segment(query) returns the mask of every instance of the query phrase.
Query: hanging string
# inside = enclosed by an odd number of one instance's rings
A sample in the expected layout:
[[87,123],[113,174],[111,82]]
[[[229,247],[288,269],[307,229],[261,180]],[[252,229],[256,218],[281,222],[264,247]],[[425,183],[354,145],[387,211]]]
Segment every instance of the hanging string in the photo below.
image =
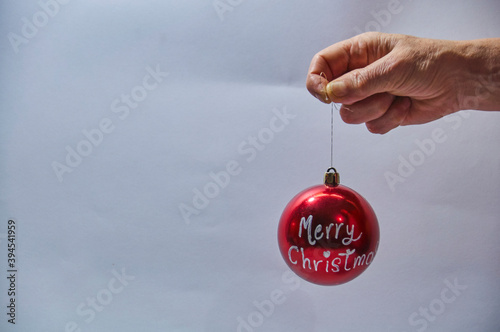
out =
[[[331,150],[330,166],[329,170],[331,169],[336,170],[333,166],[334,152],[334,106],[337,111],[339,110],[337,106],[334,102],[331,102]],[[328,94],[326,93],[326,89],[323,91],[325,99],[327,102],[329,101]],[[322,77],[328,81],[328,79],[325,73],[321,71],[320,76]]]
[[333,111],[334,107],[334,103],[332,101],[331,106],[331,160],[330,164],[332,168],[333,166],[334,146],[334,115]]

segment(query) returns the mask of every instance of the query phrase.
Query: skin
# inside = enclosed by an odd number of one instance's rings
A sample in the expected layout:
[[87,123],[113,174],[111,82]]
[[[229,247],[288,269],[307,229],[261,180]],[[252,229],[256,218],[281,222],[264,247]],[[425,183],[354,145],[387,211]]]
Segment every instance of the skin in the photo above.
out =
[[500,38],[483,39],[468,41],[435,40],[404,35],[368,32],[330,46],[316,54],[311,61],[307,77],[306,86],[310,93],[324,103],[342,103],[340,114],[344,122],[352,124],[365,123],[370,132],[384,134],[399,126],[426,123],[461,110],[468,109],[500,111]]

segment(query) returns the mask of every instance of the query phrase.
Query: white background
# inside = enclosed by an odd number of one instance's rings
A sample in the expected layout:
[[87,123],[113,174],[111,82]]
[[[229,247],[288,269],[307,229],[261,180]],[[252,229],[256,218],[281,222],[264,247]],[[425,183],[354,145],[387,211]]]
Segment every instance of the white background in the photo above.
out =
[[[499,1],[399,1],[398,12],[387,15],[390,1],[221,1],[231,9],[218,15],[212,1],[90,1],[62,3],[46,21],[37,1],[3,1],[0,7],[0,167],[1,331],[388,331],[498,331],[500,327],[500,240],[499,112],[462,112],[426,125],[399,128],[383,136],[370,134],[363,126],[345,125],[336,114],[335,165],[343,183],[361,193],[376,211],[382,232],[377,257],[364,274],[348,284],[335,287],[316,286],[291,276],[277,248],[276,229],[282,209],[297,192],[320,182],[329,162],[330,107],[317,101],[305,90],[305,76],[312,56],[324,47],[369,29],[443,39],[470,39],[500,36]],[[11,218],[17,222],[17,325],[7,324],[7,221]],[[232,159],[238,163],[240,172],[186,222],[179,209],[182,203],[193,207],[193,195],[212,181],[210,173],[223,171]],[[67,147],[74,149],[86,139],[82,131],[96,129],[104,118],[114,129],[59,181],[52,163],[66,164]],[[148,67],[169,73],[128,115],[113,112],[112,104],[142,84]],[[248,139],[269,127],[274,108],[296,116],[250,158]],[[401,160],[412,157],[419,163],[391,188],[384,174],[397,173]],[[436,128],[447,137],[424,156],[415,140],[428,142]],[[14,34],[23,38],[23,25],[38,18],[40,27],[17,46],[8,39]],[[275,290],[284,292],[279,303],[259,314],[258,303],[269,303]],[[454,295],[446,282],[462,285],[448,304],[443,302],[440,294]],[[123,273],[129,277],[121,284],[115,276]],[[420,310],[428,310],[432,318],[424,318]],[[96,308],[88,303],[97,297]]]

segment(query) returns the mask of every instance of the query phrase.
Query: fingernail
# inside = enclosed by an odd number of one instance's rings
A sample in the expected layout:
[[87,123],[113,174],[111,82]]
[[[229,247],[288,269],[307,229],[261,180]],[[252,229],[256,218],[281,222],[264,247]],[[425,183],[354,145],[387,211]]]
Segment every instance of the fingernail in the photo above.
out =
[[334,82],[330,82],[327,86],[327,91],[328,95],[332,95],[336,97],[342,97],[346,95],[348,91],[346,86],[344,82],[342,81],[332,81]]

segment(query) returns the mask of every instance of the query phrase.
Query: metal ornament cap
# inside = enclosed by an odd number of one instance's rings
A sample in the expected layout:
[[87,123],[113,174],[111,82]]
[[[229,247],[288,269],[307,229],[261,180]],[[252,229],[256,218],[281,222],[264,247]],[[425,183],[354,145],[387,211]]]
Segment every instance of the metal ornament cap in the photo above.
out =
[[[334,167],[330,167],[325,174],[324,179],[324,184],[328,186],[334,187],[340,184],[340,176],[339,174]],[[333,173],[329,171],[333,170]]]

